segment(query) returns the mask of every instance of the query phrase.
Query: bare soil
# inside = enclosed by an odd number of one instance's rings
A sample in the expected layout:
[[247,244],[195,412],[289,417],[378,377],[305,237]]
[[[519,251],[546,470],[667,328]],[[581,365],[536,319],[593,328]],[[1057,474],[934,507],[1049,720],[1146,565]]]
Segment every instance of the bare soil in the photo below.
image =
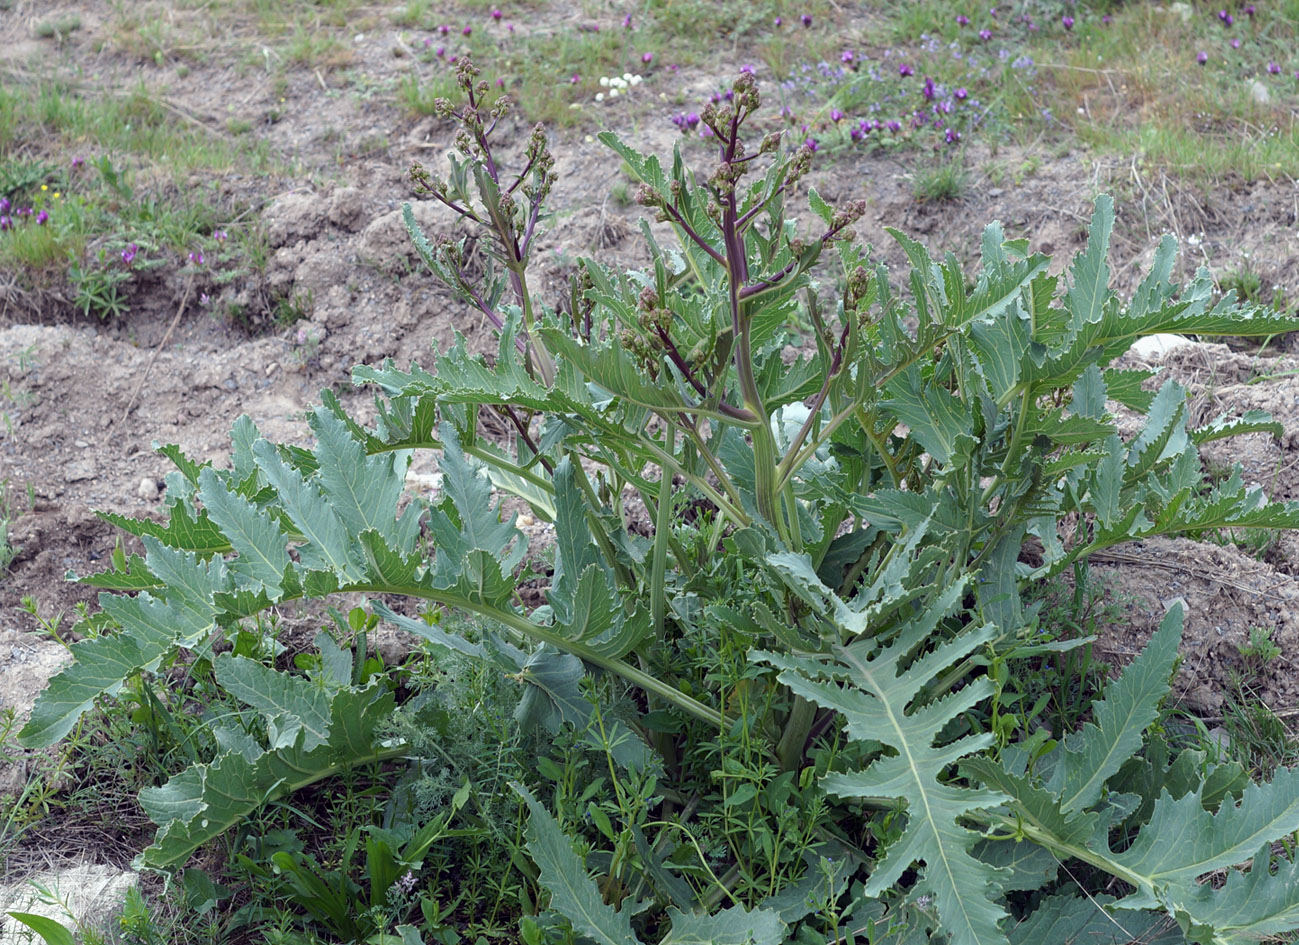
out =
[[[351,390],[350,369],[358,363],[429,361],[430,345],[446,346],[459,330],[477,351],[493,346],[487,327],[418,269],[399,217],[410,162],[439,163],[452,143],[448,124],[404,113],[386,96],[361,94],[365,88],[389,88],[411,68],[398,31],[380,14],[363,36],[348,35],[347,70],[290,69],[282,102],[263,71],[243,68],[232,53],[161,66],[114,49],[107,2],[53,5],[19,0],[0,16],[0,68],[16,76],[77,64],[88,87],[127,88],[140,80],[163,96],[196,134],[222,133],[230,118],[249,121],[283,160],[303,169],[294,178],[228,176],[222,192],[252,205],[271,238],[264,289],[311,299],[307,321],[257,335],[209,313],[177,263],[132,299],[132,312],[108,325],[78,318],[64,299],[27,292],[13,273],[0,280],[0,379],[7,383],[6,426],[0,430],[0,473],[16,513],[10,539],[19,550],[0,589],[0,706],[24,706],[52,669],[51,643],[17,605],[32,596],[43,615],[66,614],[92,594],[64,577],[102,570],[118,536],[93,510],[149,515],[160,508],[159,488],[169,465],[150,445],[175,442],[197,459],[223,462],[231,422],[245,412],[274,440],[307,442],[303,411],[329,386],[363,419],[372,416],[371,393]],[[858,232],[899,273],[905,261],[883,229],[891,225],[972,263],[984,223],[997,219],[1063,265],[1083,241],[1094,195],[1114,191],[1119,213],[1112,255],[1115,288],[1130,291],[1152,257],[1160,233],[1170,230],[1182,238],[1184,274],[1198,264],[1230,269],[1248,252],[1265,285],[1299,286],[1296,220],[1299,192],[1292,181],[1190,183],[1124,160],[1040,145],[1035,148],[973,144],[966,155],[976,180],[965,197],[939,206],[916,202],[911,180],[924,155],[835,154],[809,181],[831,202],[864,196],[872,207]],[[1137,543],[1099,558],[1095,566],[1126,614],[1097,645],[1119,664],[1135,654],[1174,599],[1188,607],[1180,692],[1191,707],[1215,715],[1240,665],[1238,649],[1253,625],[1271,626],[1283,652],[1254,687],[1279,712],[1299,710],[1299,540],[1286,535],[1258,559],[1234,547],[1179,540]],[[1281,441],[1257,435],[1206,449],[1209,464],[1244,463],[1245,475],[1279,498],[1299,499],[1299,364],[1281,338],[1263,352],[1196,344],[1151,361],[1192,388],[1201,417],[1264,407],[1287,426]],[[640,257],[635,231],[639,208],[622,206],[611,196],[622,172],[586,130],[552,135],[560,178],[552,203],[558,213],[536,255],[541,285],[557,296],[578,255],[634,262]],[[643,150],[668,154],[677,133],[651,85],[632,111],[606,110],[601,116]],[[683,69],[672,82],[700,100],[739,66],[722,55],[712,71]],[[34,36],[34,22],[62,13],[79,14],[82,26],[60,45]],[[416,212],[430,233],[453,231],[449,215],[420,203]],[[989,167],[1037,166],[1017,184],[991,180]]]

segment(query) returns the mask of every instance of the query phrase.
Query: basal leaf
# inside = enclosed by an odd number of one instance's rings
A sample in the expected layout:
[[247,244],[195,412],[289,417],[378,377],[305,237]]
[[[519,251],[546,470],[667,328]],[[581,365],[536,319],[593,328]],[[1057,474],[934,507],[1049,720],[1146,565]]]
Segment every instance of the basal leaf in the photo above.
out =
[[1247,786],[1239,802],[1224,801],[1215,814],[1204,809],[1199,789],[1175,800],[1164,792],[1156,803],[1150,820],[1139,832],[1127,850],[1111,856],[1139,891],[1118,903],[1121,908],[1153,908],[1162,903],[1184,903],[1200,894],[1198,880],[1207,873],[1245,862],[1261,848],[1299,829],[1299,767],[1279,770],[1271,782]]
[[602,945],[639,945],[640,941],[632,930],[628,912],[618,911],[604,902],[595,884],[586,873],[585,866],[573,850],[571,844],[547,809],[536,800],[526,787],[516,782],[511,785],[530,808],[528,850],[540,871],[540,882],[551,894],[551,907],[570,922],[577,933]]
[[[955,945],[1005,941],[998,927],[1006,913],[990,900],[998,893],[999,871],[969,853],[979,836],[959,822],[972,811],[997,806],[1007,798],[1000,792],[962,787],[948,782],[942,774],[948,766],[992,743],[988,733],[936,745],[937,735],[953,719],[991,695],[992,685],[985,680],[974,681],[957,692],[933,701],[915,702],[928,683],[945,668],[993,639],[998,631],[990,625],[967,631],[912,660],[912,653],[929,638],[937,621],[956,611],[966,590],[962,581],[940,593],[923,616],[906,625],[893,642],[871,655],[871,640],[836,650],[833,666],[809,659],[757,652],[752,658],[780,668],[779,679],[796,694],[841,714],[853,739],[878,741],[894,751],[861,770],[829,774],[821,780],[824,789],[841,797],[891,798],[906,805],[907,822],[901,837],[888,846],[866,884],[866,894],[876,896],[889,889],[912,864],[924,863],[917,890],[933,896],[943,925]],[[845,673],[846,683],[820,678],[828,671]]]
[[355,438],[349,426],[322,405],[313,412],[310,422],[317,439],[316,453],[319,481],[332,508],[352,535],[358,535],[372,527],[402,554],[410,553],[414,535],[408,524],[400,536],[397,529],[397,505],[403,491],[410,454],[407,450],[367,455],[362,443]]
[[971,435],[971,422],[966,410],[959,400],[944,388],[924,380],[920,369],[913,367],[890,383],[886,389],[889,399],[884,403],[899,419],[911,429],[912,434],[937,461],[945,465],[950,463],[957,450],[958,438]]
[[354,766],[369,763],[398,754],[402,746],[380,746],[376,732],[393,711],[394,697],[385,687],[375,682],[363,689],[340,689],[329,698],[330,723],[327,740],[312,749],[304,749],[305,730],[300,732],[296,743],[248,757],[245,751],[228,751],[209,764],[192,765],[160,787],[141,790],[140,802],[146,813],[160,828],[154,842],[138,857],[137,865],[162,869],[182,865],[199,847],[239,823],[266,804],[306,786]]
[[322,687],[305,677],[279,672],[252,659],[222,654],[215,659],[213,665],[217,681],[226,691],[262,714],[268,724],[269,746],[272,750],[291,746],[300,741],[301,750],[308,752],[328,741],[330,722],[330,694]]
[[472,643],[455,634],[446,633],[439,626],[396,614],[381,601],[373,599],[370,603],[371,610],[382,619],[406,631],[417,635],[441,648],[478,658],[486,658],[487,654],[481,644]]
[[1172,607],[1142,652],[1106,690],[1104,698],[1093,704],[1094,722],[1087,723],[1082,730],[1066,739],[1046,789],[1058,797],[1061,808],[1066,814],[1091,807],[1099,799],[1106,780],[1129,758],[1141,748],[1145,730],[1158,716],[1160,702],[1169,689],[1169,681],[1181,638],[1183,614],[1180,604]]
[[264,439],[254,444],[253,453],[258,466],[267,480],[276,490],[283,509],[305,540],[299,548],[302,562],[307,568],[331,570],[346,582],[358,582],[364,579],[364,571],[352,547],[352,539],[330,500],[322,494],[314,481],[304,479],[301,473],[287,464],[272,444]]
[[1110,236],[1114,222],[1113,200],[1107,194],[1096,198],[1086,250],[1076,256],[1070,270],[1072,283],[1065,296],[1071,318],[1071,329],[1076,332],[1086,325],[1101,322],[1109,292],[1110,272],[1107,261]]
[[159,660],[174,641],[168,627],[132,634],[116,633],[82,641],[71,646],[73,662],[53,677],[37,699],[28,721],[19,734],[19,743],[28,748],[42,748],[53,744],[68,734],[84,712],[90,709],[100,695],[115,695],[128,677]]
[[1185,940],[1177,926],[1167,916],[1150,912],[1130,912],[1113,915],[1106,909],[1113,904],[1113,897],[1107,895],[1077,896],[1070,893],[1058,893],[1043,900],[1033,912],[1009,932],[1010,945],[1126,945],[1139,942],[1145,945],[1184,945]]
[[1274,420],[1270,414],[1261,410],[1249,410],[1239,417],[1218,417],[1210,423],[1191,432],[1191,441],[1198,446],[1210,441],[1248,433],[1264,432],[1279,438],[1285,433],[1282,424]]
[[1248,872],[1230,871],[1220,889],[1210,884],[1201,885],[1186,899],[1173,900],[1172,907],[1177,918],[1199,937],[1211,935],[1214,945],[1253,945],[1291,931],[1299,925],[1299,861],[1282,859],[1273,868],[1270,846],[1264,846],[1256,855]]
[[672,928],[659,945],[781,945],[785,940],[786,926],[775,911],[764,909],[746,910],[739,905],[714,914],[704,915],[672,909],[668,911]]
[[263,586],[271,598],[277,599],[283,594],[282,581],[285,570],[291,563],[287,550],[288,539],[270,516],[242,497],[230,491],[224,481],[208,466],[200,474],[199,495],[209,516],[219,526],[239,557],[230,564],[231,571],[252,586],[251,591]]

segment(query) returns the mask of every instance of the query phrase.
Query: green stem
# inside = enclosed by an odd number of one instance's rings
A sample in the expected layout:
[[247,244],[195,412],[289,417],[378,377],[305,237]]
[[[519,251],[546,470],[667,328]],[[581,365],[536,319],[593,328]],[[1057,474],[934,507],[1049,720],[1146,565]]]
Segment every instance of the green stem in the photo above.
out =
[[550,628],[535,624],[521,615],[447,591],[414,585],[398,586],[365,582],[346,585],[339,591],[396,594],[422,599],[479,615],[509,628],[522,637],[549,644],[586,662],[619,676],[649,693],[658,697],[711,726],[721,729],[728,723],[724,714],[702,703],[665,682],[631,665],[622,659],[606,656],[590,646],[567,638]]
[[783,771],[795,771],[802,760],[804,746],[816,718],[817,706],[801,696],[795,696],[795,701],[775,751]]
[[[650,593],[652,618],[656,640],[662,641],[664,637],[666,614],[665,576],[668,544],[671,528],[672,498],[672,476],[662,469],[656,514],[654,546],[651,567]],[[666,432],[667,451],[672,454],[675,450],[675,432],[670,426]]]

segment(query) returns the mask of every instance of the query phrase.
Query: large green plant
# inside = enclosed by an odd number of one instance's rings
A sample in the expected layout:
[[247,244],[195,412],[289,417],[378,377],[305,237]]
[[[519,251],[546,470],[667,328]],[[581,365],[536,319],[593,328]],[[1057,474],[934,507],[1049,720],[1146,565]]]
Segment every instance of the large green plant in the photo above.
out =
[[[1131,301],[1108,289],[1112,203],[1102,196],[1063,292],[1045,257],[989,225],[975,277],[894,231],[911,265],[905,294],[852,238],[861,203],[836,210],[808,190],[819,233],[802,237],[784,209],[812,162],[807,148],[783,155],[777,134],[745,146],[760,100],[752,76],[740,76],[730,101],[703,111],[718,157],[697,176],[676,152],[668,168],[607,133],[600,137],[642,182],[639,198],[676,237],[668,249],[643,225],[649,268],[628,273],[585,259],[563,306],[551,309],[528,285],[528,264],[555,172],[543,133],[533,132],[521,174],[506,174],[491,138],[504,109],[462,64],[463,106],[438,105],[460,127],[449,179],[415,169],[416,186],[480,232],[490,266],[473,277],[464,240],[429,240],[406,211],[414,245],[434,273],[499,329],[494,358],[472,357],[461,338],[429,370],[357,367],[355,380],[380,388],[376,425],[361,427],[327,391],[311,418],[315,449],[271,445],[246,417],[235,423],[230,469],[196,465],[172,447],[168,525],[105,516],[145,540],[146,554],[84,581],[107,589],[70,666],[50,683],[21,736],[31,746],[61,739],[93,702],[186,650],[210,657],[213,644],[265,609],[349,592],[370,595],[374,613],[436,646],[497,664],[527,688],[520,723],[599,728],[617,766],[654,772],[673,817],[722,824],[754,796],[734,792],[706,811],[710,753],[742,736],[792,805],[810,808],[803,859],[693,863],[665,814],[647,843],[637,823],[601,897],[529,788],[540,877],[581,935],[623,942],[638,899],[673,905],[637,922],[672,926],[666,941],[696,941],[683,930],[721,928],[694,913],[728,898],[760,941],[776,941],[810,913],[809,894],[871,928],[904,891],[919,907],[888,921],[940,927],[958,945],[1006,940],[1006,894],[1047,884],[1055,870],[1014,852],[1025,842],[1119,879],[1135,890],[1117,907],[1169,912],[1196,941],[1230,942],[1297,926],[1292,864],[1269,874],[1266,844],[1299,828],[1292,772],[1233,800],[1217,789],[1236,774],[1187,762],[1165,769],[1142,741],[1166,689],[1179,629],[1172,619],[1083,730],[1052,752],[1040,738],[999,750],[980,716],[997,687],[984,668],[1017,648],[1034,620],[1019,592],[1110,545],[1156,534],[1299,526],[1299,506],[1275,504],[1235,476],[1208,486],[1195,448],[1209,438],[1280,428],[1260,413],[1188,429],[1185,391],[1171,380],[1151,392],[1152,373],[1109,366],[1142,334],[1267,335],[1299,327],[1279,314],[1216,297],[1207,272],[1182,288],[1171,281],[1176,243],[1167,236]],[[306,680],[241,657],[218,656],[215,679],[263,721],[216,732],[217,754],[140,797],[161,830],[141,862],[168,869],[268,800],[350,765],[401,757],[406,748],[376,734],[392,695],[335,675]],[[520,498],[554,528],[554,562],[544,607],[523,607],[515,582],[530,575],[525,537],[500,510],[500,494]],[[437,450],[443,478],[439,501],[403,500],[403,480],[413,450]],[[469,638],[438,625],[442,606],[480,617],[482,632]],[[1117,402],[1146,416],[1142,430],[1125,442],[1109,410]],[[1213,890],[1195,880],[1254,855],[1254,869]],[[834,260],[841,289],[831,302],[813,276],[824,255]],[[1044,900],[1043,924],[1075,908],[1060,897]],[[748,650],[748,663],[724,671],[710,661]],[[631,699],[608,713],[599,692]]]

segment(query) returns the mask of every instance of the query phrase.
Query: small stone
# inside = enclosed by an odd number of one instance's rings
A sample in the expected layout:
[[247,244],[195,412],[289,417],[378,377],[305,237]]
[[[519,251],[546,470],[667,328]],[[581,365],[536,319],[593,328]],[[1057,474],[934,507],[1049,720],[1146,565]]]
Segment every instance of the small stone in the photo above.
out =
[[226,378],[222,383],[222,387],[228,391],[232,392],[238,390],[238,384],[234,377],[232,376]]
[[157,499],[159,495],[159,490],[156,481],[150,477],[143,477],[137,488],[137,495],[146,501],[153,501]]
[[1267,88],[1261,81],[1255,79],[1250,82],[1249,89],[1252,99],[1258,104],[1269,104],[1270,100],[1270,94]]
[[1004,189],[997,187],[989,189],[988,193],[989,197],[996,198],[1000,198],[1004,193]]
[[520,514],[517,519],[517,525],[521,527],[529,527],[535,524],[535,520],[531,515],[525,514]]
[[86,448],[90,445],[85,441],[80,439],[74,440],[74,445],[78,448]]
[[95,462],[91,459],[87,459],[69,463],[65,466],[63,478],[65,482],[70,483],[94,479],[97,475],[97,468]]

